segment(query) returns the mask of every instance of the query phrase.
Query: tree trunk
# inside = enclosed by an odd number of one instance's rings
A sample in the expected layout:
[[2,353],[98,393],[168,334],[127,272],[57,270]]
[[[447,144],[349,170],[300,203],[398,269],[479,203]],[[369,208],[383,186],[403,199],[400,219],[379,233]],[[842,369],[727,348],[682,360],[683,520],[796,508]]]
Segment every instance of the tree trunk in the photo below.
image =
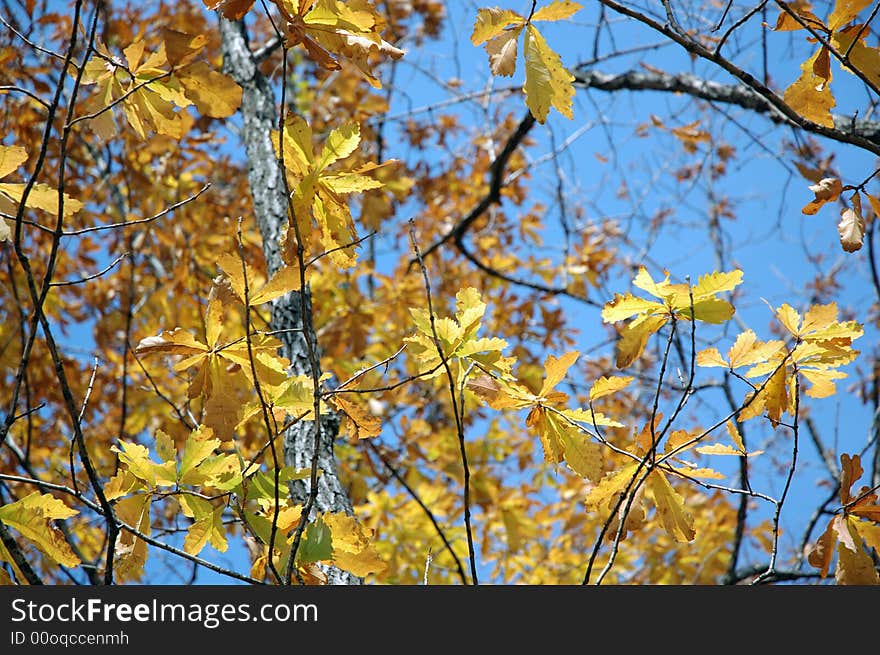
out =
[[[268,81],[260,71],[249,47],[246,29],[242,21],[232,22],[220,17],[224,70],[244,89],[241,106],[242,126],[240,137],[245,147],[248,163],[248,176],[257,224],[262,236],[263,250],[270,276],[283,265],[279,244],[288,223],[288,205],[282,171],[274,151],[270,135],[279,126],[274,95]],[[308,343],[318,348],[312,320],[310,291],[307,286],[300,292],[291,292],[273,302],[271,320],[272,330],[289,330],[279,334],[283,346],[280,353],[291,360],[291,375],[312,375],[313,371],[309,356]],[[339,421],[335,413],[320,417],[317,462],[322,474],[318,479],[318,488],[310,519],[320,512],[339,512],[352,513],[351,501],[338,476],[333,444],[338,433]],[[314,422],[300,420],[285,433],[283,446],[285,463],[298,469],[311,469],[315,443]],[[361,584],[361,579],[334,567],[325,567],[329,584]],[[305,504],[309,495],[309,480],[293,482],[290,495],[297,502]]]

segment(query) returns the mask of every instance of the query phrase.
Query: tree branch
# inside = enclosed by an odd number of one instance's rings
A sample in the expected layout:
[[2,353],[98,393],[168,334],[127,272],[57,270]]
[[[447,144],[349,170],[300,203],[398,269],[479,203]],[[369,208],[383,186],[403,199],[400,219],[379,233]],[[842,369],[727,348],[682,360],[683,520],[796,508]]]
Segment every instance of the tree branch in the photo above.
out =
[[[709,101],[733,105],[767,116],[774,123],[800,127],[808,131],[815,132],[801,122],[793,120],[765,98],[748,86],[741,84],[724,84],[686,73],[675,74],[635,71],[630,71],[616,75],[599,72],[582,65],[571,70],[575,78],[574,85],[585,88],[591,88],[609,92],[624,90],[635,91],[657,91],[669,93],[679,93]],[[880,148],[880,122],[833,114],[834,129],[839,141],[854,138],[870,142]],[[836,138],[825,133],[830,138]]]

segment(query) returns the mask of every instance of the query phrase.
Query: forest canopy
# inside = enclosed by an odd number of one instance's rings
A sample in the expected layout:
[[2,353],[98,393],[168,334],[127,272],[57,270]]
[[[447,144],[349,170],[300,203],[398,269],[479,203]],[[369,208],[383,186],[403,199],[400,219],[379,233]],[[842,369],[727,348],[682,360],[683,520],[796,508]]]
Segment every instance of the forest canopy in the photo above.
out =
[[212,0],[179,3],[4,0],[0,14],[0,252],[0,584],[543,584],[880,584],[878,317],[880,286],[875,250],[880,144],[880,47],[874,25],[880,5],[867,0],[723,2],[714,0],[445,2],[438,0]]

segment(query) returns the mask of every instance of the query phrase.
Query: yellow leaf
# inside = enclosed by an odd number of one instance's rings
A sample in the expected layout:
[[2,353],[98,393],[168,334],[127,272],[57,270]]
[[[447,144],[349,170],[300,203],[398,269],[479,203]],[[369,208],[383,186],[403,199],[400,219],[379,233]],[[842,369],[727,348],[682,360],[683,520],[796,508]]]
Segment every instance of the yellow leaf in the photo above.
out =
[[[825,29],[824,22],[816,16],[810,11],[811,3],[807,0],[794,0],[786,5],[807,25],[817,29]],[[781,10],[774,28],[775,31],[791,31],[804,29],[803,24],[791,16],[785,10]]]
[[275,299],[292,291],[298,291],[301,287],[301,281],[300,272],[298,268],[290,266],[286,266],[277,270],[270,280],[260,289],[250,297],[250,305],[255,306]]
[[[876,570],[872,557],[861,547],[862,539],[857,530],[851,524],[852,519],[848,517],[841,522],[841,529],[838,533],[840,540],[838,544],[838,562],[835,579],[839,585],[875,585],[880,584],[880,575]],[[845,530],[850,546],[844,540],[843,529]]]
[[215,508],[207,501],[193,496],[181,496],[181,498],[187,498],[190,502],[195,499],[201,501],[206,507],[199,507],[199,511],[194,512],[195,520],[189,527],[184,543],[184,551],[192,555],[197,555],[209,543],[220,552],[226,552],[228,545],[222,520],[223,506]]
[[558,359],[552,355],[548,355],[544,363],[545,371],[545,378],[541,389],[539,393],[539,397],[546,397],[551,390],[564,378],[567,371],[579,357],[579,351],[572,351],[565,354]]
[[558,21],[568,18],[584,7],[581,4],[567,0],[554,0],[553,2],[537,10],[531,17],[531,21]]
[[728,272],[714,272],[700,276],[697,284],[693,287],[691,292],[693,296],[695,304],[701,300],[711,297],[718,293],[732,290],[742,283],[743,272],[740,269]]
[[496,37],[504,31],[508,26],[515,25],[523,25],[525,20],[522,16],[510,10],[504,10],[497,8],[483,8],[478,10],[477,17],[471,37],[472,44],[476,46]]
[[623,424],[602,414],[601,412],[589,411],[581,409],[575,409],[571,410],[563,409],[557,411],[572,420],[578,422],[582,422],[589,423],[595,426],[620,427],[624,427]]
[[203,480],[202,476],[195,475],[197,467],[215,452],[213,451],[220,446],[221,440],[214,437],[213,431],[210,427],[200,426],[189,435],[181,459],[179,474],[181,484],[200,484]]
[[874,522],[864,521],[853,521],[852,525],[864,540],[868,548],[872,548],[880,555],[880,525]]
[[81,562],[65,539],[61,531],[51,523],[51,519],[67,519],[79,513],[70,508],[50,494],[41,494],[35,491],[19,500],[0,507],[0,522],[14,528],[54,562],[70,568],[78,566]]
[[541,125],[545,122],[551,106],[556,108],[561,114],[569,119],[573,119],[572,102],[574,91],[572,83],[575,78],[564,68],[558,55],[550,49],[543,37],[531,23],[526,29],[524,40],[524,53],[526,78],[523,90],[526,96],[526,104],[534,117]]
[[[136,578],[143,574],[148,556],[148,544],[142,539],[127,530],[121,530],[116,544],[115,559],[116,570],[119,576]],[[150,494],[138,494],[120,500],[115,504],[116,515],[118,519],[145,535],[149,536],[151,531],[150,511],[152,498]]]
[[359,523],[355,518],[341,513],[323,514],[324,523],[330,528],[332,537],[333,559],[336,566],[359,577],[363,577],[372,574],[380,575],[386,570],[387,565],[381,558],[372,543],[373,531]]
[[789,332],[792,336],[799,336],[801,317],[797,311],[789,305],[784,303],[784,304],[780,306],[776,312],[777,318],[780,322]]
[[717,443],[704,446],[700,446],[694,449],[699,453],[709,455],[732,455],[741,456],[743,453],[735,448],[724,444],[719,444]]
[[108,482],[104,488],[104,495],[107,500],[113,500],[126,495],[134,490],[143,488],[143,482],[139,479],[128,469],[120,469]]
[[725,425],[728,433],[740,453],[745,453],[745,446],[741,435],[736,425],[732,420],[728,420]]
[[28,159],[28,153],[23,147],[17,146],[4,146],[0,145],[0,178],[3,178],[13,172]]
[[840,238],[841,247],[847,252],[855,252],[862,248],[865,232],[865,222],[861,213],[861,204],[858,192],[852,195],[852,207],[841,209],[841,219],[837,226]]
[[639,321],[635,321],[622,329],[620,339],[617,344],[616,366],[621,369],[629,366],[642,354],[649,338],[667,323],[667,316],[651,316]]
[[195,104],[199,112],[206,116],[217,118],[222,118],[230,116],[235,113],[241,103],[242,97],[242,89],[231,77],[215,70],[207,63],[203,61],[196,61],[189,65],[183,70],[176,73],[177,78],[184,90],[186,97]]
[[359,123],[350,122],[332,130],[326,139],[316,166],[314,170],[319,172],[334,162],[347,158],[356,150],[361,140]]
[[599,480],[602,474],[603,450],[601,446],[590,441],[588,437],[574,426],[554,418],[554,422],[558,423],[558,432],[566,464],[576,473],[581,476],[593,481]]
[[617,376],[609,377],[601,376],[592,386],[589,393],[589,397],[591,401],[613,394],[627,387],[634,378],[629,376]]
[[875,218],[880,218],[880,197],[865,193],[869,200],[869,202]]
[[841,505],[847,505],[852,499],[851,488],[864,472],[861,462],[860,455],[856,454],[851,456],[846,453],[840,455],[841,468],[840,466],[840,479],[839,498]]
[[174,461],[176,460],[177,452],[174,440],[166,433],[160,429],[156,431],[155,442],[155,449],[158,456],[163,462]]
[[806,392],[809,397],[816,398],[825,398],[836,394],[836,386],[832,380],[845,378],[846,374],[842,372],[833,370],[819,370],[804,368],[798,370],[812,385]]
[[834,124],[830,109],[837,105],[829,87],[832,77],[830,69],[829,50],[823,46],[816,54],[801,65],[802,75],[784,91],[783,99],[793,110],[809,120],[825,127],[833,128]]
[[166,331],[155,337],[147,337],[141,340],[135,350],[137,354],[143,355],[158,354],[183,355],[206,354],[209,349],[206,345],[194,338],[189,332],[176,327],[173,331]]
[[872,0],[836,0],[834,9],[828,18],[827,24],[828,28],[831,32],[836,32],[842,27],[849,23],[864,9],[872,3]]
[[694,519],[690,512],[686,509],[682,498],[672,487],[662,472],[655,470],[649,477],[650,488],[659,517],[666,531],[677,542],[690,542],[695,538]]
[[614,501],[617,497],[627,489],[633,479],[638,465],[634,463],[625,466],[617,471],[613,471],[606,474],[589,492],[584,502],[588,509],[597,509],[608,504],[610,501]]
[[120,462],[125,465],[130,473],[150,486],[174,486],[177,481],[175,462],[166,462],[160,465],[151,460],[149,449],[144,446],[120,440],[121,449],[114,445],[109,450],[118,453]]
[[[26,207],[44,211],[54,216],[58,216],[58,205],[59,199],[57,190],[43,183],[39,183],[32,186],[25,203]],[[26,185],[22,183],[0,183],[0,201],[4,195],[9,203],[16,207],[21,203]],[[82,209],[83,204],[64,192],[63,196],[63,217],[69,217]]]
[[616,294],[613,300],[605,304],[601,315],[604,322],[616,322],[630,317],[637,314],[661,311],[665,309],[664,305],[660,303],[643,299],[628,293],[624,294]]
[[544,461],[549,464],[557,464],[564,459],[564,448],[561,438],[561,431],[564,430],[559,421],[553,419],[553,415],[549,415],[545,408],[535,405],[527,416],[526,423],[527,427],[534,428],[540,437],[544,454]]
[[721,367],[726,368],[730,365],[724,359],[716,348],[711,347],[703,350],[697,353],[697,365],[704,367]]
[[[709,323],[718,324],[728,321],[733,315],[735,311],[732,305],[727,301],[722,299],[712,298],[695,303],[693,307],[693,316],[698,320]],[[681,310],[680,315],[686,318],[690,318],[691,312],[690,307]]]
[[[633,285],[645,291],[658,298],[665,300],[675,293],[674,285],[670,284],[668,272],[665,274],[664,281],[656,282],[644,266],[640,266],[636,275],[633,279]],[[686,287],[683,295],[687,296]]]
[[808,309],[803,318],[803,323],[800,329],[800,334],[806,334],[810,332],[826,328],[837,321],[838,313],[838,308],[836,303],[832,302],[824,305],[813,305]]
[[705,479],[713,479],[717,480],[724,479],[725,475],[713,469],[703,467],[683,466],[685,467],[678,466],[674,467],[671,467],[672,472],[676,473],[682,476],[686,479],[694,478]]
[[770,420],[774,427],[780,422],[782,414],[788,409],[789,401],[788,393],[786,382],[785,368],[783,367],[777,370],[769,379],[766,384],[761,395]]

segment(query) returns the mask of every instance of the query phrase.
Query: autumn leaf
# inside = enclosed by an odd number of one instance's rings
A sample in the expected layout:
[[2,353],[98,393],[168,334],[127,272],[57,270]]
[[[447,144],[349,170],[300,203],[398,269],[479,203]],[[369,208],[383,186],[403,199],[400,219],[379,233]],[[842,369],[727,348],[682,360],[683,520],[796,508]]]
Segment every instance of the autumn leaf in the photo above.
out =
[[842,64],[843,70],[854,75],[856,70],[876,87],[880,85],[880,51],[875,47],[868,46],[865,42],[868,32],[863,25],[854,25],[843,30],[835,32],[832,36],[831,42],[839,52],[847,53],[848,64]]
[[840,195],[843,189],[841,181],[836,178],[823,178],[816,184],[808,186],[816,197],[802,209],[802,213],[809,215],[814,215],[826,203],[835,201]]
[[410,308],[410,313],[417,330],[413,336],[404,338],[404,342],[410,345],[409,351],[417,363],[419,372],[426,380],[444,374],[441,357],[434,339],[435,329],[445,361],[456,363],[456,382],[460,385],[463,381],[465,370],[457,360],[464,360],[475,363],[487,370],[505,376],[510,374],[512,359],[502,355],[502,350],[507,347],[507,341],[497,338],[477,337],[487,308],[476,288],[467,287],[456,293],[456,312],[454,317],[439,317],[433,321],[428,311],[421,308]]
[[330,529],[332,545],[333,561],[336,566],[359,577],[364,577],[371,574],[380,575],[387,569],[387,563],[380,557],[373,544],[374,534],[372,530],[364,526],[353,517],[340,513],[323,514],[323,520]]
[[830,66],[830,54],[828,49],[824,47],[801,65],[802,75],[784,91],[783,100],[796,112],[808,120],[825,127],[834,128],[834,123],[830,110],[837,105],[830,89],[830,84],[832,77]]
[[218,256],[217,262],[218,266],[225,274],[229,278],[231,286],[237,298],[241,303],[245,305],[245,288],[248,292],[248,305],[253,307],[273,300],[293,291],[298,291],[301,287],[300,271],[298,267],[284,266],[278,269],[271,278],[261,285],[257,285],[257,276],[247,264],[243,266],[239,256],[225,253]]
[[138,354],[146,356],[167,355],[184,357],[172,367],[177,372],[195,369],[188,388],[188,394],[191,399],[201,397],[205,405],[206,416],[203,423],[214,429],[216,436],[225,441],[232,439],[232,433],[241,418],[242,403],[236,397],[242,386],[235,376],[239,372],[253,386],[255,373],[262,387],[269,392],[276,390],[288,379],[287,368],[289,364],[277,355],[281,343],[273,337],[263,334],[251,336],[249,341],[239,336],[223,338],[232,325],[238,331],[241,326],[228,322],[229,309],[223,301],[221,280],[215,279],[209,294],[208,306],[204,316],[205,342],[198,340],[190,333],[180,328],[164,332],[157,336],[143,338],[135,349]]
[[302,117],[289,116],[283,132],[280,149],[277,132],[273,136],[276,152],[283,157],[292,186],[294,210],[304,239],[311,238],[312,230],[306,218],[313,217],[319,228],[317,236],[321,245],[335,264],[344,268],[353,266],[356,262],[354,247],[357,235],[346,195],[383,187],[383,183],[369,175],[379,166],[369,164],[353,170],[338,171],[330,169],[332,165],[347,158],[355,152],[361,140],[360,127],[357,123],[347,123],[330,131],[320,152],[314,151],[312,130]]
[[[25,208],[38,209],[54,216],[58,216],[59,200],[58,191],[46,184],[38,183],[32,185],[25,201]],[[27,183],[13,183],[1,182],[0,187],[0,212],[10,215],[16,215],[27,187]],[[6,146],[0,145],[0,178],[4,178],[15,171],[28,160],[28,153],[24,148],[17,146]],[[60,195],[63,203],[62,217],[67,218],[78,212],[83,208],[83,203],[64,193]],[[11,238],[11,229],[4,219],[0,219],[0,242]]]
[[804,24],[820,29],[824,28],[824,22],[809,10],[813,7],[808,0],[795,0],[792,2],[787,3],[787,8],[798,17],[800,21],[792,17],[788,12],[783,9],[780,10],[774,30],[777,31],[791,31],[804,29]]
[[[116,544],[115,557],[115,566],[117,574],[123,578],[136,579],[143,574],[148,557],[148,544],[139,536],[127,530],[121,530]],[[118,519],[147,537],[151,535],[151,522],[150,511],[153,497],[149,494],[135,494],[117,501],[115,505],[115,512]]]
[[146,139],[150,130],[179,140],[194,122],[188,114],[178,111],[193,105],[205,116],[223,118],[232,115],[241,104],[242,90],[230,77],[217,71],[205,61],[197,57],[207,43],[206,37],[165,29],[163,42],[155,52],[146,52],[146,42],[138,39],[123,49],[124,60],[114,55],[101,43],[96,46],[97,55],[87,62],[82,79],[83,85],[95,85],[96,89],[84,105],[91,129],[100,137],[110,140],[116,132],[112,108],[120,104],[126,120],[141,140]]
[[655,470],[650,475],[648,479],[649,488],[661,522],[669,535],[679,542],[690,542],[695,538],[694,519],[691,513],[685,508],[683,499],[672,487],[669,482],[661,471]]
[[228,20],[240,20],[252,7],[256,0],[203,0],[204,4],[209,10],[218,11]]
[[573,118],[572,103],[574,78],[563,66],[557,53],[552,50],[532,22],[539,21],[557,21],[567,19],[582,8],[581,4],[564,0],[557,0],[535,11],[528,19],[513,11],[496,8],[479,9],[470,41],[477,46],[485,43],[491,70],[494,75],[512,76],[515,72],[519,34],[524,33],[523,47],[525,71],[525,82],[523,88],[527,107],[538,122],[544,124],[552,106],[568,119]]
[[193,519],[193,523],[189,526],[184,542],[184,551],[192,555],[198,555],[208,543],[220,552],[225,552],[228,547],[228,543],[222,517],[224,509],[223,505],[216,507],[209,501],[193,494],[180,494],[178,498],[184,515]]
[[717,297],[717,294],[735,289],[742,282],[742,272],[738,270],[727,272],[716,272],[701,276],[696,285],[670,283],[668,272],[662,281],[655,281],[644,266],[640,266],[632,284],[660,300],[649,300],[638,297],[630,293],[618,294],[603,307],[601,317],[606,322],[617,322],[629,318],[633,319],[621,329],[617,349],[616,366],[622,369],[632,364],[643,352],[649,339],[673,317],[688,320],[698,320],[710,323],[723,323],[733,316],[734,308],[728,301]]
[[808,552],[808,562],[818,569],[823,578],[827,576],[836,550],[838,556],[835,576],[838,584],[880,584],[880,578],[867,549],[880,547],[877,522],[880,518],[880,507],[877,503],[877,492],[865,486],[854,494],[852,488],[864,472],[858,454],[851,456],[845,453],[840,456],[840,482],[838,494],[843,512],[833,517],[822,534]]
[[575,77],[562,66],[560,58],[548,45],[545,39],[531,23],[525,30],[523,51],[525,63],[526,77],[523,89],[526,97],[526,104],[537,121],[543,124],[546,120],[550,107],[554,107],[564,116],[569,119],[573,119],[572,100],[574,93],[573,82]]
[[840,242],[844,251],[849,252],[855,252],[862,248],[865,234],[865,222],[862,216],[861,201],[859,193],[855,192],[851,198],[852,206],[841,210],[841,219],[838,225],[838,230],[840,237]]
[[838,30],[853,21],[857,15],[872,3],[872,0],[836,0],[833,11],[828,17],[827,24],[829,32],[838,32]]
[[386,22],[367,0],[280,0],[275,3],[284,19],[283,29],[286,46],[302,45],[311,59],[324,68],[331,70],[341,69],[340,61],[346,61],[353,65],[374,88],[381,89],[381,83],[372,73],[371,55],[377,52],[397,60],[406,53],[385,40],[380,36]]
[[55,519],[67,519],[77,515],[77,511],[70,508],[63,502],[50,494],[42,494],[35,491],[19,500],[0,506],[0,522],[15,529],[32,543],[54,563],[71,568],[78,566],[82,561],[76,556],[60,530],[51,522]]
[[591,387],[589,393],[589,397],[591,401],[613,394],[627,387],[633,381],[634,377],[615,376],[609,377],[601,376]]
[[382,427],[381,419],[362,407],[357,403],[346,399],[340,394],[336,394],[333,398],[332,402],[348,417],[347,425],[344,429],[352,434],[355,438],[360,439],[375,437],[380,435]]

